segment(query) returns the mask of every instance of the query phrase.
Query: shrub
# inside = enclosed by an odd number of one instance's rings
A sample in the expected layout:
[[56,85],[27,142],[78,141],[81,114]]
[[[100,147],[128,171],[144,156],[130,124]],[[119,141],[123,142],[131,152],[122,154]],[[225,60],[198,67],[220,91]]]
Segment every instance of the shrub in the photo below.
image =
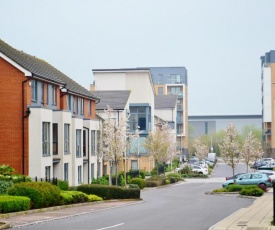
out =
[[61,191],[60,193],[61,199],[60,204],[64,205],[65,204],[80,203],[87,202],[89,199],[88,195],[82,192],[76,191]]
[[94,177],[91,183],[94,184],[99,184],[108,185],[109,183],[109,181],[105,178],[107,177],[98,177],[96,180]]
[[32,181],[30,177],[22,175],[18,174],[20,175],[0,175],[0,180],[5,181],[12,181],[13,183],[26,182],[30,182]]
[[146,184],[144,180],[145,179],[137,178],[133,178],[130,180],[130,184],[137,184],[141,190],[142,189],[144,188]]
[[258,197],[263,195],[264,191],[258,187],[257,186],[253,188],[248,188],[244,187],[240,192],[240,195],[252,196],[256,196]]
[[137,184],[128,184],[128,188],[131,189],[140,189],[139,185]]
[[47,207],[55,205],[58,205],[60,200],[60,189],[56,186],[48,182],[27,182],[23,183],[19,183],[15,184],[7,190],[9,195],[18,196],[25,196],[30,198],[31,200],[31,208],[38,208]]
[[8,188],[12,186],[13,184],[13,182],[11,181],[1,181],[0,179],[0,195],[7,194],[7,192]]
[[61,190],[68,191],[69,187],[69,183],[67,181],[59,180],[58,179],[57,184],[60,189]]
[[117,186],[101,185],[91,184],[87,184],[85,185],[81,185],[76,188],[78,189],[76,190],[81,191],[89,195],[92,194],[96,195],[103,198],[104,200],[113,199],[128,199],[130,198],[135,199],[140,198],[140,189],[128,189]]
[[21,211],[29,210],[30,208],[30,198],[21,196],[0,196],[0,213],[5,213]]
[[179,171],[181,174],[188,174],[192,173],[192,171],[190,167],[186,165],[187,166],[183,166],[185,167]]
[[237,192],[242,190],[243,186],[238,184],[231,184],[233,185],[228,185],[227,187],[227,191],[230,192]]
[[87,194],[88,197],[88,201],[90,202],[96,201],[100,201],[104,200],[100,197],[92,194],[88,195]]
[[139,170],[141,171],[139,172],[142,179],[145,179],[146,173],[147,172],[143,170]]
[[146,187],[158,187],[158,185],[157,181],[146,180],[145,183],[146,183]]

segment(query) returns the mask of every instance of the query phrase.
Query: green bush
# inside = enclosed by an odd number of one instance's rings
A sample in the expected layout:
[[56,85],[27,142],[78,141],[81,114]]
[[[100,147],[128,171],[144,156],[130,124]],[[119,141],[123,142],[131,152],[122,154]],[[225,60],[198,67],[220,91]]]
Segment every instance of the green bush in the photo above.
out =
[[103,200],[101,197],[91,194],[86,196],[88,196],[88,202],[101,201]]
[[140,178],[133,178],[130,180],[130,184],[137,184],[141,190],[142,189],[144,188],[146,184],[144,179]]
[[0,213],[7,213],[21,211],[29,210],[30,208],[30,198],[21,196],[0,196]]
[[184,168],[179,171],[181,174],[188,174],[192,173],[192,169],[187,165],[185,165]]
[[68,191],[69,187],[69,185],[68,181],[59,180],[58,179],[57,184],[60,189],[60,190],[67,191]]
[[26,182],[24,183],[19,183],[15,184],[7,190],[9,195],[18,196],[25,196],[30,198],[31,200],[31,208],[38,208],[47,207],[51,206],[58,205],[60,200],[60,188],[48,182]]
[[137,184],[128,184],[128,188],[131,189],[140,189],[139,185]]
[[208,178],[208,175],[201,174],[197,173],[192,173],[188,174],[182,174],[182,177],[185,178]]
[[142,179],[145,179],[146,173],[146,171],[144,170],[140,170],[140,172],[139,172]]
[[243,188],[243,186],[238,184],[231,184],[233,185],[228,185],[227,187],[227,191],[230,192],[237,192],[242,190]]
[[65,204],[80,203],[87,202],[89,199],[88,195],[82,192],[76,191],[61,191],[60,193],[61,199],[60,204],[64,205]]
[[214,189],[213,192],[216,193],[228,192],[227,189],[228,188],[220,188],[218,189]]
[[30,182],[32,181],[30,177],[22,175],[18,174],[20,175],[0,175],[0,180],[5,181],[12,181],[13,183],[26,182]]
[[7,194],[7,191],[9,187],[13,186],[13,182],[11,181],[1,181],[0,179],[0,195]]
[[109,185],[109,183],[108,179],[105,178],[107,177],[98,177],[96,180],[94,177],[91,183],[94,184],[98,184]]
[[258,187],[257,186],[253,188],[245,188],[245,187],[240,191],[240,195],[252,196],[256,196],[258,197],[263,195],[264,191]]
[[115,199],[131,199],[129,198],[135,199],[139,199],[140,197],[140,189],[128,189],[117,186],[101,185],[91,184],[87,184],[85,185],[81,185],[77,187],[77,191],[81,191],[89,195],[92,194],[96,195],[103,198],[104,200]]

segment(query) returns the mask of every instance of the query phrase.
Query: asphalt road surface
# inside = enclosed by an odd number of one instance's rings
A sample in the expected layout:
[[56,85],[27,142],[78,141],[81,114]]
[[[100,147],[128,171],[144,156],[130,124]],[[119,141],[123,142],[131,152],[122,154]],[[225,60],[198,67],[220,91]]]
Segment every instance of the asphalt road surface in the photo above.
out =
[[[189,230],[205,230],[241,208],[251,205],[254,200],[245,198],[239,198],[235,195],[225,196],[227,195],[207,195],[206,192],[211,191],[215,188],[220,188],[223,180],[231,171],[226,164],[217,164],[212,177],[209,179],[191,179],[171,185],[158,188],[148,189],[142,190],[141,195],[143,201],[133,205],[126,206],[95,212],[88,213],[72,217],[21,227],[21,229],[82,229],[103,230],[107,229],[116,230],[164,230],[168,229]],[[239,165],[240,169],[246,165]]]

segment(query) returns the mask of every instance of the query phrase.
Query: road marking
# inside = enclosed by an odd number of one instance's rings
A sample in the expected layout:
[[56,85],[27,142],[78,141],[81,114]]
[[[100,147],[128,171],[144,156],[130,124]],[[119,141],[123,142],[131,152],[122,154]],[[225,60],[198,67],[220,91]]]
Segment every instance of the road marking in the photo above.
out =
[[110,226],[98,229],[95,230],[102,230],[106,229],[115,228],[119,226],[124,225],[124,223],[120,223],[120,224]]

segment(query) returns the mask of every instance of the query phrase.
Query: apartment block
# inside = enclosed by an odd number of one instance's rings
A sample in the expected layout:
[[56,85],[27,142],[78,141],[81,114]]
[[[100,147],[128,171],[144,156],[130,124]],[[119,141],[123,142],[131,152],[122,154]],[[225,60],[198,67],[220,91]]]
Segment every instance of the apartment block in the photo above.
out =
[[265,155],[274,157],[275,151],[275,108],[275,85],[273,84],[275,81],[275,50],[271,50],[270,52],[265,53],[265,55],[261,57],[261,67],[262,99],[262,107],[263,127],[262,125],[263,131],[263,135],[264,147]]
[[96,134],[99,126],[95,110],[98,99],[95,95],[43,60],[16,49],[1,40],[0,41],[0,108],[1,112],[0,127],[0,164],[7,164],[14,168],[18,173],[38,178],[49,179],[55,177],[62,180],[68,181],[70,185],[78,185],[82,183],[90,183],[92,179],[100,175],[101,171],[96,156]]
[[177,141],[178,150],[180,151],[180,155],[188,155],[188,92],[187,75],[187,71],[185,67],[149,67],[153,81],[155,91],[157,95],[177,95],[176,127]]

